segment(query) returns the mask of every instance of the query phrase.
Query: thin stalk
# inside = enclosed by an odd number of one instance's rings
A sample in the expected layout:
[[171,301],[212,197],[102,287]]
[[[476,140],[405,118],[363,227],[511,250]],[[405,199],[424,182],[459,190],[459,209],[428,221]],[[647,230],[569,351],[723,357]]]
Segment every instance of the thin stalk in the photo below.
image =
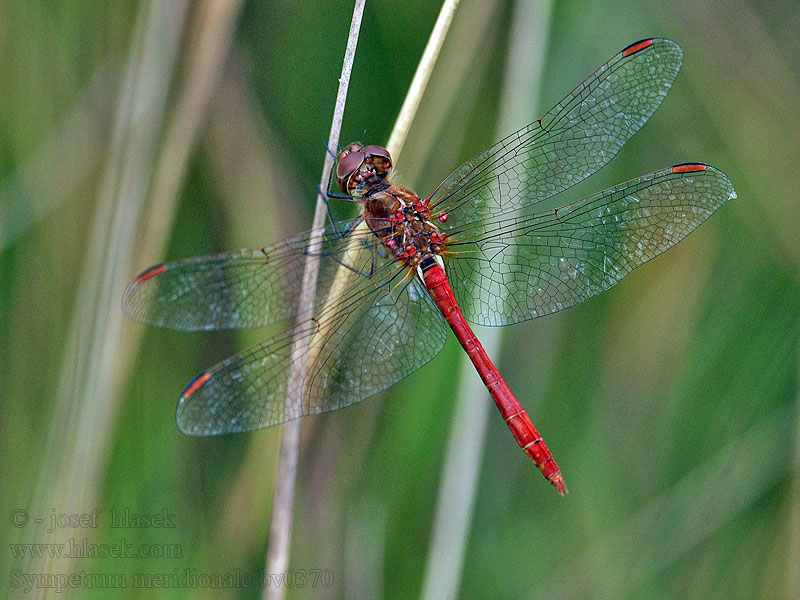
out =
[[[467,354],[462,357],[460,368],[461,375],[454,414],[448,439],[433,525],[433,530],[423,586],[422,599],[430,599],[457,597],[475,499],[486,428],[486,422],[490,407],[485,386],[475,374]],[[517,2],[513,10],[510,43],[505,69],[497,138],[502,137],[531,120],[538,96],[548,40],[552,1]],[[501,337],[500,328],[482,328],[480,336],[483,345],[489,355],[499,356]],[[464,439],[469,439],[471,451],[465,451]]]
[[[285,424],[283,428],[270,527],[268,550],[265,565],[265,574],[283,574],[287,571],[289,557],[301,429],[300,420],[293,420]],[[314,233],[310,240],[296,322],[301,323],[312,317],[320,254],[314,250],[320,246],[327,212],[324,197],[319,194],[312,226]],[[355,53],[366,0],[356,0],[353,13],[328,143],[329,150],[337,147]],[[307,353],[309,342],[308,337],[297,340],[293,346],[291,367],[286,405],[288,415],[298,414],[297,408],[301,405],[304,388],[302,383],[310,363],[303,358]],[[327,189],[328,178],[334,163],[334,157],[328,151],[323,166],[319,189]],[[275,587],[268,586],[264,588],[264,599],[280,600],[285,597],[286,587],[280,585]]]
[[[45,455],[50,457],[39,474],[30,509],[33,514],[45,514],[54,506],[58,511],[81,513],[98,504],[102,476],[120,397],[122,379],[116,367],[121,350],[122,318],[119,303],[132,260],[135,231],[149,188],[152,160],[157,148],[185,21],[187,3],[156,1],[142,5],[118,92],[114,120],[101,187],[94,217],[89,227],[87,251],[72,313],[70,328],[64,350]],[[29,572],[69,574],[76,569],[75,558],[64,556],[56,558],[29,559],[25,570]],[[64,542],[63,532],[57,530],[46,536],[43,526],[36,525],[25,532],[38,541]]]
[[[283,574],[287,571],[297,465],[300,440],[300,424],[296,419],[284,425],[273,506],[269,545],[265,573]],[[387,148],[396,161],[446,35],[459,0],[445,0],[390,138]],[[293,349],[292,372],[290,376],[290,394],[287,398],[287,410],[293,412],[298,405],[303,388],[301,384],[304,374],[314,362],[328,331],[323,327],[309,340]],[[313,259],[313,250],[307,263],[298,316],[298,323],[311,316],[318,261]],[[339,95],[329,142],[330,149],[336,147],[344,105],[346,91],[350,71],[343,67]],[[351,269],[340,267],[327,297],[323,310],[328,311],[340,301],[347,281],[354,273]],[[342,264],[348,264],[347,255],[361,250],[357,240],[368,232],[363,222],[350,233],[346,254],[341,257]],[[326,213],[324,201],[319,197],[313,226],[321,235]],[[354,52],[357,39],[356,15],[363,3],[357,3],[351,27],[351,38],[345,60]],[[334,158],[327,154],[319,188],[325,189]],[[265,599],[280,600],[285,596],[285,587],[265,588]],[[308,358],[302,361],[297,359],[304,355]],[[310,247],[316,242],[312,239]],[[308,265],[313,262],[313,269]]]
[[[210,181],[214,182],[232,228],[227,237],[233,247],[243,247],[262,236],[270,238],[280,233],[301,230],[302,222],[299,212],[286,210],[284,200],[303,185],[301,171],[291,163],[279,159],[286,154],[276,140],[249,85],[247,69],[247,50],[240,46],[235,48],[223,68],[224,74],[215,97],[209,108],[202,152],[208,159]],[[262,524],[271,504],[274,488],[264,484],[264,456],[276,456],[281,437],[258,434],[249,441],[243,460],[228,488],[214,531],[209,536],[217,550],[235,546],[239,556],[263,554],[264,540]],[[222,552],[212,570],[224,570],[234,567],[227,564],[230,553]]]
[[[179,137],[169,133],[162,138],[165,120],[186,122],[180,106],[167,117],[167,101],[176,69],[189,3],[156,1],[143,4],[119,88],[111,139],[95,216],[89,230],[89,242],[60,376],[46,455],[56,457],[40,474],[32,510],[41,515],[51,506],[67,512],[82,512],[98,503],[99,487],[127,369],[133,354],[118,302],[138,252],[135,247],[137,229],[151,186],[164,190],[163,162],[184,165],[200,119],[189,120]],[[203,45],[206,53],[188,71],[208,75],[218,71],[207,55],[227,46],[228,35],[221,35]],[[76,568],[72,558],[63,557],[29,568],[37,572],[70,573]],[[182,169],[172,168],[168,197],[176,195]],[[203,106],[209,90],[192,89],[192,105]],[[213,0],[198,5],[199,13],[230,4]],[[227,21],[216,11],[215,26]],[[161,163],[151,160],[159,154]]]
[[443,43],[452,21],[460,0],[445,0],[417,68],[402,105],[386,147],[396,162],[400,154],[405,142],[409,130],[415,116],[424,91],[428,84],[433,67],[439,55]]

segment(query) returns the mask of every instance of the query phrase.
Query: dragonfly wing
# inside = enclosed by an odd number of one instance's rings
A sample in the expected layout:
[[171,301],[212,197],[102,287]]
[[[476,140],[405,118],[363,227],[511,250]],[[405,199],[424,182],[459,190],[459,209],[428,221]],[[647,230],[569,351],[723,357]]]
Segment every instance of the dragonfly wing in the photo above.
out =
[[[294,330],[246,350],[218,364],[194,380],[183,393],[177,406],[177,422],[182,432],[193,435],[210,435],[245,431],[272,426],[303,416],[339,409],[378,393],[424,365],[440,351],[446,338],[445,324],[423,286],[408,270],[389,265],[371,280],[352,273],[343,293],[337,293],[338,283],[331,286],[337,299],[327,298],[311,320],[296,326]],[[286,403],[295,339],[308,338],[308,350],[298,359],[306,362],[307,371],[303,379],[302,405],[287,409]]]
[[632,44],[603,65],[544,116],[474,157],[451,174],[432,194],[430,204],[436,213],[448,215],[447,222],[440,227],[446,231],[458,229],[463,224],[546,200],[578,183],[607,164],[652,115],[663,100],[679,71],[682,61],[682,51],[674,41],[663,39],[650,39]]
[[464,227],[448,246],[448,268],[452,287],[466,317],[476,323],[486,325],[505,325],[556,312],[579,303],[611,287],[634,269],[670,248],[695,229],[735,194],[732,183],[724,173],[710,166],[694,163],[679,165],[643,176],[549,212],[490,220]]
[[[331,232],[323,234],[321,243],[316,250],[310,248],[311,230],[268,247],[185,259],[151,267],[138,276],[128,287],[123,298],[123,309],[130,318],[165,328],[187,331],[261,327],[294,317],[302,284],[304,267],[308,255],[314,253],[321,257],[317,293],[324,296],[339,267],[344,264],[356,271],[367,274],[374,268],[373,257],[382,260],[372,249],[379,241],[370,231],[354,230],[352,234],[366,251],[354,254],[347,252],[343,239]],[[353,223],[340,224],[346,231]]]

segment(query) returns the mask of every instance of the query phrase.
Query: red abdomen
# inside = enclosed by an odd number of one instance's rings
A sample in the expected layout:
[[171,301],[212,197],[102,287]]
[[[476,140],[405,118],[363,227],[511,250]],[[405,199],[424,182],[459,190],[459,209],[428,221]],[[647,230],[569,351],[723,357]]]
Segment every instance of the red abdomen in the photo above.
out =
[[498,370],[493,364],[479,341],[467,323],[458,305],[444,270],[434,259],[430,258],[421,263],[424,283],[435,303],[450,326],[478,372],[512,433],[520,446],[533,461],[548,481],[563,495],[567,492],[560,470],[541,436],[534,426],[524,409],[511,392]]

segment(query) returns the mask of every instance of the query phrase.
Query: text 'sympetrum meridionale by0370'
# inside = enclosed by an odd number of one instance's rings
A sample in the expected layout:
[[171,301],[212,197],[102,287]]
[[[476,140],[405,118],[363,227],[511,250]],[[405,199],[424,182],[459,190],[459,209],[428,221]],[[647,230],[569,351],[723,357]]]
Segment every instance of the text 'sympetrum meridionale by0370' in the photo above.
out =
[[[383,147],[352,144],[340,152],[335,176],[342,190],[363,205],[363,217],[325,233],[317,252],[320,262],[313,317],[296,323],[292,329],[222,361],[194,379],[179,397],[176,420],[182,432],[194,435],[211,435],[270,427],[298,417],[342,408],[380,392],[430,361],[444,346],[448,324],[471,359],[518,443],[560,493],[567,492],[560,471],[542,438],[466,322],[504,326],[566,309],[608,289],[634,269],[673,246],[736,194],[723,172],[703,163],[686,163],[659,170],[558,208],[543,209],[542,204],[602,168],[653,114],[670,88],[681,66],[682,52],[676,42],[648,38],[627,47],[602,66],[544,116],[461,165],[425,199],[390,181],[392,158]],[[129,317],[162,327],[187,331],[259,327],[295,318],[311,231],[268,247],[181,260],[152,267],[138,276],[126,290],[122,306]],[[310,335],[305,356],[302,405],[287,413],[286,398],[293,344]],[[363,219],[368,227],[353,227]]]

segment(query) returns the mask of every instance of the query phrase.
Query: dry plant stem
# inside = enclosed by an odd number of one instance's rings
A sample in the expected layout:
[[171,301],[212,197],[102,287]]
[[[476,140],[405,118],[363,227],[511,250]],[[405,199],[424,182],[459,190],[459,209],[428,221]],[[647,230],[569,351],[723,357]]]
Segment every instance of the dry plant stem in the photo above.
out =
[[[287,572],[294,504],[296,476],[300,444],[300,421],[296,419],[284,424],[275,488],[265,572],[279,574]],[[317,249],[321,244],[326,212],[325,199],[320,195],[317,202],[312,228],[314,232],[310,240],[296,322],[301,323],[312,317],[319,262]],[[353,13],[327,148],[333,149],[337,146],[364,7],[366,0],[356,0]],[[303,359],[309,344],[308,337],[294,343],[286,406],[287,417],[300,417],[300,408],[305,389],[302,383],[310,363]],[[319,189],[327,189],[328,177],[335,159],[330,153],[326,153]],[[277,600],[285,596],[285,586],[265,587],[263,598]]]
[[[273,506],[269,545],[265,573],[284,573],[288,565],[290,532],[293,510],[295,481],[300,439],[300,422],[296,420],[284,425]],[[396,161],[440,50],[459,0],[447,0],[443,5],[392,133],[387,147]],[[293,349],[293,356],[300,356],[303,349],[309,349],[307,361],[294,360],[290,379],[290,390],[303,391],[303,386],[297,384],[315,359],[326,338],[327,329],[320,329],[306,347]],[[317,261],[313,259],[313,237],[310,244],[311,251],[304,276],[304,285],[299,314],[307,318],[313,313],[313,292],[316,283]],[[325,302],[324,311],[328,311],[340,301],[348,279],[353,275],[353,270],[340,267]],[[347,258],[361,250],[357,241],[369,232],[363,222],[348,235],[347,254],[341,258],[344,264],[348,263]],[[340,95],[337,101],[337,108],[329,147],[333,148],[338,138],[338,129],[344,107],[344,96]],[[319,199],[313,227],[319,230],[321,236],[325,215],[324,203]],[[333,157],[327,154],[320,187],[325,188],[330,170],[333,166]],[[283,588],[266,588],[264,598],[279,599],[284,597]],[[301,398],[287,397],[287,411],[295,410]],[[340,84],[346,89],[347,81],[344,68]],[[348,54],[355,51],[355,40],[348,46]],[[363,8],[363,1],[356,4],[356,12]],[[309,290],[306,299],[306,284],[310,281]],[[357,17],[354,12],[354,26]],[[298,322],[303,320],[299,315]]]
[[[178,54],[187,3],[156,1],[142,6],[134,33],[126,65],[120,79],[112,133],[95,214],[89,227],[86,258],[78,288],[67,341],[65,345],[45,455],[53,458],[40,472],[30,511],[34,514],[46,514],[53,506],[64,512],[82,512],[89,506],[96,506],[115,416],[119,403],[121,382],[117,365],[121,352],[122,313],[119,309],[119,299],[131,268],[134,234],[147,193],[152,170],[151,157],[155,154],[166,108],[166,101]],[[25,572],[70,574],[76,567],[75,558],[63,556],[29,560]],[[65,541],[60,530],[46,535],[43,530],[33,527],[25,531],[37,541],[56,543]],[[46,594],[45,588],[39,588],[34,596]]]
[[[284,425],[275,491],[268,553],[265,573],[285,573],[287,568],[296,476],[300,439],[300,423],[297,419]],[[387,147],[396,161],[431,72],[452,19],[458,0],[446,0],[435,25],[389,141]],[[289,389],[300,393],[304,391],[301,382],[305,373],[314,363],[327,337],[329,325],[320,327],[306,346],[294,348],[293,357],[302,356],[302,350],[308,350],[305,361],[293,360]],[[313,308],[311,304],[316,278],[318,261],[314,260],[312,270],[314,239],[310,244],[311,251],[304,276],[304,286],[298,319],[298,323],[311,316]],[[338,270],[322,310],[327,312],[333,309],[341,300],[348,281],[354,274],[352,270],[342,266]],[[351,264],[361,247],[357,241],[370,233],[363,222],[348,234],[346,253],[341,258],[342,264]],[[328,147],[333,148],[338,138],[338,127],[344,107],[344,96],[340,94]],[[325,217],[325,208],[320,197],[315,215],[314,228],[321,230]],[[330,170],[333,166],[333,157],[327,154],[320,187],[325,190]],[[284,597],[284,587],[265,589],[264,598],[277,600]],[[297,406],[301,398],[289,396],[287,400],[287,411]],[[340,84],[346,88],[347,79],[344,67]],[[355,40],[348,47],[348,54],[355,51]],[[311,281],[307,298],[306,282]],[[355,33],[351,25],[351,38]]]
[[411,83],[386,147],[396,162],[400,154],[425,89],[460,0],[445,0]]

